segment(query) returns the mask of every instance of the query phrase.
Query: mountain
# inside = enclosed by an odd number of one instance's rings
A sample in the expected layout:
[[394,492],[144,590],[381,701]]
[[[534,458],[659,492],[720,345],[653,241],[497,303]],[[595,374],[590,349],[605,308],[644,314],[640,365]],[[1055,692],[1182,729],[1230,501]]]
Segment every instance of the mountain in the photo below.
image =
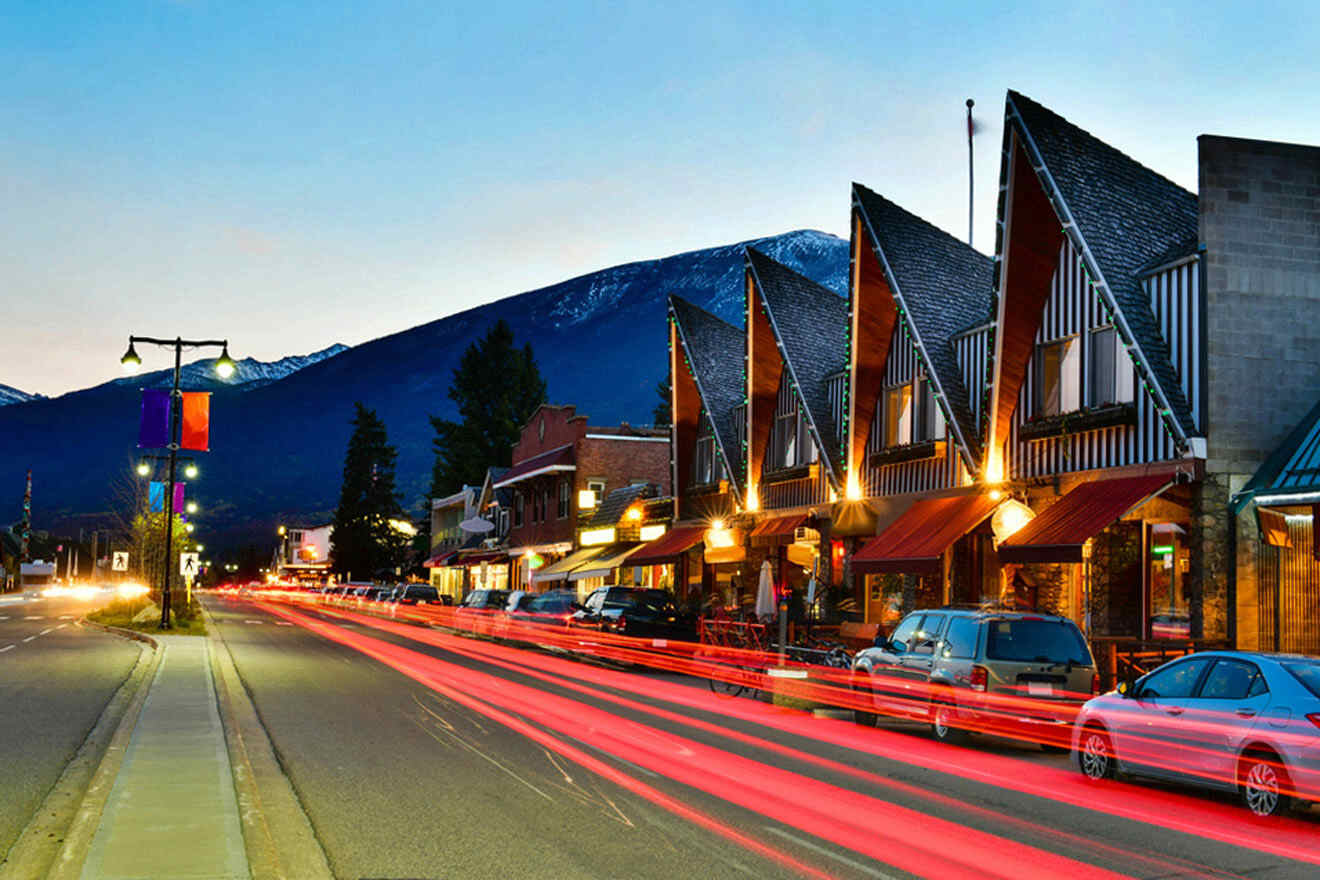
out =
[[[240,387],[246,391],[272,383],[306,367],[348,350],[348,346],[337,343],[311,354],[288,356],[274,362],[265,362],[246,357],[235,362],[235,373],[227,379],[220,379],[214,372],[214,356],[199,359],[183,365],[180,371],[181,387],[194,390],[214,390],[224,387]],[[143,374],[136,374],[112,380],[105,384],[132,388],[155,387],[170,387],[172,383],[172,368]]]
[[0,384],[0,406],[26,402],[32,400],[41,398],[41,395],[31,394],[6,385]]
[[[432,460],[430,415],[455,416],[448,392],[453,370],[465,348],[501,317],[512,327],[517,344],[531,343],[552,402],[573,404],[595,424],[648,423],[656,401],[655,385],[667,374],[666,299],[673,292],[736,325],[743,324],[743,248],[750,245],[841,294],[847,290],[848,241],[807,229],[747,242],[613,267],[471,309],[356,346],[257,387],[225,386],[206,378],[212,391],[211,453],[199,456],[202,475],[189,492],[203,504],[197,532],[215,547],[250,541],[266,544],[280,520],[328,520],[336,503],[355,400],[378,411],[398,452],[398,482],[405,508],[414,510],[429,487]],[[134,456],[142,376],[48,399],[0,408],[0,519],[16,518],[25,468],[34,473],[34,519],[46,528],[76,521],[91,527],[113,505],[112,483],[126,479]]]

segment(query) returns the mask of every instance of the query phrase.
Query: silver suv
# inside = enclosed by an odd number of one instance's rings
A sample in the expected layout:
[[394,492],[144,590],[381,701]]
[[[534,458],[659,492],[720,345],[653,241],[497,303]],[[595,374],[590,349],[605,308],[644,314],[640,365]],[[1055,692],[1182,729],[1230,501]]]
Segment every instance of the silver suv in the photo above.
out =
[[1099,680],[1090,648],[1078,627],[1068,618],[1038,613],[944,608],[912,612],[903,619],[888,638],[878,637],[875,646],[859,652],[854,659],[852,686],[866,707],[853,710],[857,723],[873,725],[878,714],[913,718],[930,723],[935,737],[942,741],[962,741],[971,730],[1030,739],[1053,751],[1065,751],[1070,744],[1071,724],[1081,703],[1099,690]]

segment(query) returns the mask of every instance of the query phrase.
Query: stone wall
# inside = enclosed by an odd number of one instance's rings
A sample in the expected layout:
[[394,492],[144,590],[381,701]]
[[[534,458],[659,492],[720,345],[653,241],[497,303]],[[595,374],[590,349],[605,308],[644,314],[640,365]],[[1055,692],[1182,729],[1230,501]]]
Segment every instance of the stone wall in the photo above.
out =
[[[1193,636],[1219,640],[1234,635],[1241,648],[1255,647],[1258,538],[1253,516],[1229,525],[1228,502],[1320,399],[1320,194],[1320,148],[1206,135],[1199,138],[1200,242],[1204,250],[1206,308],[1205,319],[1207,475],[1194,510],[1191,590],[1203,597],[1203,615],[1193,614]],[[1236,542],[1234,627],[1229,621],[1230,539]]]

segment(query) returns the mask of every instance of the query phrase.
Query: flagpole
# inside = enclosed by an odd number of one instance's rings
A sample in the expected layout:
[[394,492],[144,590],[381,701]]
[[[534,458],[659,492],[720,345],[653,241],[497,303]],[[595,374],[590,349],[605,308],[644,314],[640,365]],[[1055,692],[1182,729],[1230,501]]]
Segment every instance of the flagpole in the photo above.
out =
[[973,178],[973,128],[972,109],[974,105],[974,100],[969,97],[966,101],[967,113],[967,131],[969,158],[969,228],[968,243],[971,247],[973,242],[973,197],[974,193]]

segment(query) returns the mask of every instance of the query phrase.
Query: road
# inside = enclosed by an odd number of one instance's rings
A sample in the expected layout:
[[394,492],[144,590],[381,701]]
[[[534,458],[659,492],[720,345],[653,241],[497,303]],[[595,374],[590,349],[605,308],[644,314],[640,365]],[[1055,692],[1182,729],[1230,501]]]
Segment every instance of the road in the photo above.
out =
[[0,597],[0,774],[4,791],[0,799],[0,854],[7,852],[99,718],[105,706],[130,673],[139,654],[138,644],[93,628],[79,626],[76,621],[93,605],[87,601],[70,598],[30,599],[8,596]]
[[750,700],[716,698],[705,686],[675,675],[612,670],[539,652],[347,612],[238,599],[206,600],[337,876],[435,877],[879,877],[1314,877],[1320,869],[1320,826],[1313,813],[1267,823],[1257,822],[1227,797],[1147,784],[1085,782],[1064,757],[989,738],[963,748],[933,742],[918,725],[893,722],[871,730]]

